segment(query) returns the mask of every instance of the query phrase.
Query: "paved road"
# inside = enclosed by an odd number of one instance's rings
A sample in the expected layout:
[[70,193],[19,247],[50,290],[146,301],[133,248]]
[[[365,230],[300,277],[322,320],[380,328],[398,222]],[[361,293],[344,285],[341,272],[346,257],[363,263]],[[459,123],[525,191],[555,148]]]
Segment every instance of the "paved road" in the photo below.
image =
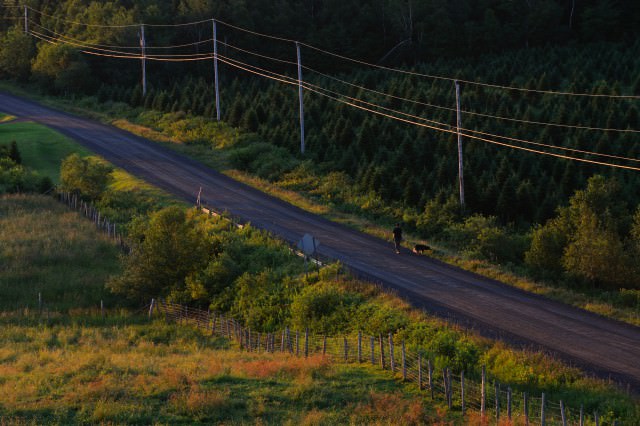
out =
[[194,201],[199,188],[203,187],[203,198],[218,209],[226,210],[258,227],[271,231],[291,242],[296,242],[307,232],[321,240],[320,253],[336,259],[397,291],[416,306],[453,318],[486,334],[491,334],[521,344],[544,348],[593,372],[630,383],[634,388],[640,390],[640,328],[601,318],[595,315],[517,290],[497,282],[406,251],[397,256],[389,242],[371,237],[313,215],[237,182],[206,167],[149,141],[115,128],[47,108],[33,102],[0,93],[0,111],[44,124],[74,139],[119,167],[189,201]]

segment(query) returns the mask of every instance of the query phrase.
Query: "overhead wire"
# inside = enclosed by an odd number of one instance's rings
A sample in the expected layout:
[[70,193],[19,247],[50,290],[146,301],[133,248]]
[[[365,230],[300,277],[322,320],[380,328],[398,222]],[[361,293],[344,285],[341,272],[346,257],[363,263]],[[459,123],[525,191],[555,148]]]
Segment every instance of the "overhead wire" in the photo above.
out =
[[[465,132],[517,142],[556,150],[560,150],[594,156],[603,157],[633,162],[640,162],[640,159],[606,154],[572,148],[564,147],[508,137],[465,128],[461,128],[460,132],[465,137],[510,147],[548,155],[558,156],[562,158],[573,159],[586,162],[617,167],[636,169],[632,167],[566,156],[512,145],[490,140],[465,133]],[[381,115],[411,124],[420,125],[434,130],[457,134],[457,128],[454,126],[384,107],[338,93],[307,82],[302,82],[305,89],[340,102],[345,103],[342,99],[348,99],[350,105],[373,112],[371,108],[364,108],[359,105],[363,103],[371,107],[378,108],[396,114],[430,123],[429,125],[400,118],[393,114],[381,113]],[[224,62],[230,65],[261,76],[294,85],[300,84],[297,79],[268,71],[258,67],[227,58]],[[286,78],[287,80],[273,77],[273,75]],[[260,72],[255,71],[257,68]],[[434,126],[439,125],[444,127]]]
[[269,35],[230,24],[226,22],[213,18],[185,23],[175,24],[139,24],[111,25],[89,24],[68,20],[50,15],[29,6],[27,6],[28,9],[38,14],[62,21],[78,25],[91,27],[114,28],[123,28],[140,26],[157,27],[178,27],[198,25],[207,22],[216,22],[233,29],[257,36],[290,43],[296,43],[300,45],[324,54],[362,65],[385,70],[393,72],[433,79],[479,86],[502,90],[519,91],[527,93],[536,93],[548,95],[586,97],[620,99],[635,100],[640,99],[640,95],[625,95],[582,93],[578,93],[563,91],[541,90],[479,82],[465,79],[442,76],[405,70],[379,65],[337,54],[314,46],[309,44],[286,38]]
[[[279,74],[226,57],[217,54],[218,60],[231,66],[248,72],[291,85],[303,84],[306,89],[312,92],[350,106],[376,114],[411,124],[429,128],[438,131],[449,133],[458,133],[457,128],[441,123],[410,114],[388,108],[359,99],[355,98],[306,82],[300,82],[295,78]],[[598,156],[627,161],[640,161],[636,159],[556,146],[518,139],[467,129],[460,128],[460,132],[464,137],[489,143],[539,154],[589,163],[634,170],[640,170],[640,168],[553,153],[519,146],[475,136],[476,134],[553,149],[563,150],[588,155]],[[177,55],[160,55],[142,56],[119,51],[111,51],[77,43],[80,47],[89,48],[119,55],[114,55],[85,51],[85,53],[94,54],[101,56],[117,57],[131,59],[145,59],[163,61],[209,60],[216,57],[210,53]],[[56,43],[55,38],[41,33],[33,32],[36,37],[51,43]],[[422,123],[399,117],[393,114],[398,114],[414,119],[425,121],[432,124]],[[388,111],[390,114],[362,106],[361,104]],[[256,55],[267,59],[280,60],[263,55]],[[237,48],[236,50],[246,53],[256,53]],[[448,129],[431,125],[436,124],[449,127]],[[383,92],[376,92],[382,95],[395,97]],[[353,85],[366,90],[372,91],[361,86]],[[68,40],[61,40],[66,43],[73,44]],[[279,60],[292,64],[294,62]],[[408,100],[414,102],[418,101]]]
[[[89,46],[99,48],[106,48],[135,49],[139,50],[141,47],[140,45],[134,46],[106,45],[102,44],[98,44],[73,38],[57,32],[41,25],[34,21],[30,19],[29,23],[34,25],[61,38],[70,40],[79,43],[83,43]],[[153,46],[145,45],[145,49],[171,49],[189,47],[202,44],[211,43],[215,40],[212,38],[208,39],[190,43],[174,45],[160,46]]]

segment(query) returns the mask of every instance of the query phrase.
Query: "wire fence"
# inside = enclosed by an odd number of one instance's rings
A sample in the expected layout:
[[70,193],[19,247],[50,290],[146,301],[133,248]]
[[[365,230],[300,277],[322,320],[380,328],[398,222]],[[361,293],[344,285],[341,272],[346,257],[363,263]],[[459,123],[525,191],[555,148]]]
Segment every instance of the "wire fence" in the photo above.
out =
[[60,192],[56,196],[59,202],[66,204],[69,208],[78,212],[93,222],[98,230],[104,233],[118,244],[123,251],[127,252],[129,249],[124,240],[123,235],[118,224],[112,222],[93,205],[83,200],[76,193]]
[[[332,336],[313,334],[308,329],[303,331],[286,329],[276,332],[260,332],[245,327],[236,319],[217,313],[173,303],[160,299],[153,299],[150,305],[148,314],[150,318],[155,314],[163,317],[165,321],[197,327],[211,335],[224,337],[236,343],[242,350],[259,353],[286,353],[301,357],[321,355],[340,363],[368,363],[387,371],[407,382],[413,382],[432,399],[446,403],[449,409],[460,411],[464,417],[471,413],[479,414],[485,422],[497,424],[548,425],[605,425],[599,419],[598,412],[586,413],[582,405],[578,408],[566,406],[563,401],[553,401],[546,399],[545,394],[533,395],[523,392],[514,392],[510,386],[491,379],[483,366],[480,380],[467,378],[464,371],[455,371],[447,367],[436,369],[434,361],[423,357],[420,350],[407,348],[404,341],[397,341],[393,334],[373,336],[365,336],[360,332],[354,335]],[[624,424],[619,419],[608,424],[619,426]]]

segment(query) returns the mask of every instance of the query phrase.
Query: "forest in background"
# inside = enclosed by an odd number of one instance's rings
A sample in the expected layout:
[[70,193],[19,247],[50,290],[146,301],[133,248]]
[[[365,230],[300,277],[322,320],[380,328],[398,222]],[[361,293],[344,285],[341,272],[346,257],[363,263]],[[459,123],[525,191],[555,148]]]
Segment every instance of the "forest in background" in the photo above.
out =
[[[106,46],[136,46],[139,27],[114,28],[76,24],[111,25],[185,23],[213,17],[247,29],[303,41],[335,53],[433,76],[446,76],[463,80],[461,99],[463,127],[473,131],[632,159],[638,155],[638,99],[607,97],[640,94],[640,48],[635,28],[640,21],[639,6],[630,1],[497,1],[415,2],[390,0],[362,4],[347,1],[269,2],[147,1],[125,2],[29,2],[31,31]],[[457,149],[454,135],[377,117],[309,91],[305,93],[306,155],[299,155],[297,88],[261,79],[221,64],[222,116],[227,123],[251,133],[230,158],[234,166],[298,190],[318,193],[318,178],[332,189],[321,197],[346,209],[401,219],[424,237],[444,240],[491,261],[519,264],[526,260],[530,267],[557,277],[563,270],[576,272],[581,279],[603,281],[608,287],[635,286],[632,255],[639,247],[637,240],[638,173],[523,152],[468,140],[464,142],[466,211],[463,216],[457,206]],[[184,63],[148,63],[149,91],[142,96],[139,62],[83,55],[70,45],[36,44],[21,31],[23,9],[6,0],[2,10],[7,31],[0,54],[0,71],[5,77],[34,82],[50,93],[69,96],[94,95],[101,102],[115,101],[175,115],[215,117],[211,61]],[[368,68],[303,46],[304,80],[332,91],[338,99],[355,98],[450,126],[455,125],[455,97],[453,81]],[[295,57],[294,44],[259,37],[221,24],[221,53],[295,77]],[[580,222],[591,218],[591,235],[602,236],[601,244],[591,244],[589,258],[606,258],[621,254],[620,272],[598,271],[565,258],[566,253],[578,252]],[[148,46],[176,45],[211,38],[211,22],[190,26],[146,28]],[[634,161],[582,155],[586,158],[638,167]],[[472,84],[477,81],[532,90],[516,91]],[[565,96],[535,92],[548,90],[605,96]],[[281,60],[277,63],[239,51],[239,47]],[[585,193],[584,209],[570,207]],[[210,145],[216,141],[202,139],[194,143]],[[479,247],[468,249],[470,239]],[[513,141],[519,147],[532,146]]]

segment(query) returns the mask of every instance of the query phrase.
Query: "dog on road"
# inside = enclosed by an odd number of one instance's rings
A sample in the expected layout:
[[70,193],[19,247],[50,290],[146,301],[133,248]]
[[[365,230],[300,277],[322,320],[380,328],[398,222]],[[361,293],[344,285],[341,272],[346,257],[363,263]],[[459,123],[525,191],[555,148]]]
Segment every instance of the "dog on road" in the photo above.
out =
[[417,254],[424,254],[425,251],[428,251],[432,249],[428,246],[424,244],[416,244],[413,249],[413,252]]

